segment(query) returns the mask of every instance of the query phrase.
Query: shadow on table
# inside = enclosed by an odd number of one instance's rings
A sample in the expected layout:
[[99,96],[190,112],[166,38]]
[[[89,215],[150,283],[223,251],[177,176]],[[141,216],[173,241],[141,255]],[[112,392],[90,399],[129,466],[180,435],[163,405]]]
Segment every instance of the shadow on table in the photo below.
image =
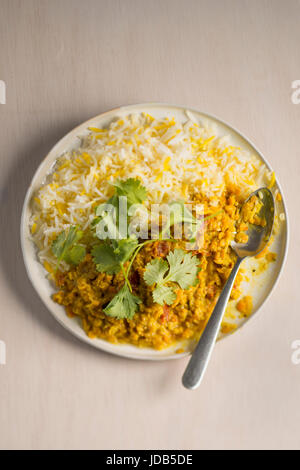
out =
[[20,222],[23,203],[27,189],[34,174],[39,164],[58,140],[70,130],[75,127],[76,123],[72,122],[67,126],[61,127],[61,126],[42,138],[38,141],[29,145],[12,166],[0,194],[0,211],[2,239],[0,251],[0,267],[3,271],[4,277],[13,294],[23,306],[23,310],[34,317],[34,320],[40,323],[42,327],[46,328],[63,339],[76,344],[96,354],[101,353],[112,360],[113,356],[100,351],[95,350],[90,346],[73,337],[68,331],[63,329],[49,313],[32,286],[27,276],[22,256],[20,240]]

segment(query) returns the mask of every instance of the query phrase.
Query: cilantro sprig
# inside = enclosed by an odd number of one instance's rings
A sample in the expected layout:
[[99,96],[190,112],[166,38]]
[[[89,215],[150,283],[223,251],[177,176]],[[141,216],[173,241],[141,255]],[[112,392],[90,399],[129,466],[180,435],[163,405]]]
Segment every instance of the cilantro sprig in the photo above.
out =
[[131,238],[119,240],[120,241],[113,240],[109,241],[105,241],[99,245],[95,245],[92,250],[92,255],[98,271],[110,274],[117,274],[121,270],[121,266],[129,259],[137,247],[138,246],[138,242],[136,238],[131,237]]
[[[129,278],[130,265],[126,270],[124,265],[127,261],[132,260],[141,246],[136,237],[128,232],[128,225],[130,208],[135,204],[142,204],[147,196],[146,188],[141,183],[138,179],[130,178],[124,181],[118,180],[114,185],[116,191],[114,195],[108,200],[106,204],[102,204],[96,208],[96,217],[92,224],[95,229],[96,236],[102,241],[93,247],[91,254],[96,265],[96,270],[109,274],[116,274],[121,271],[123,272],[125,283],[121,289],[113,298],[104,310],[108,316],[131,319],[136,312],[141,301],[138,297],[133,294]],[[119,210],[121,198],[126,198],[126,202],[127,206],[125,234],[121,234],[119,230]]]
[[168,254],[167,261],[160,259],[155,259],[148,263],[144,275],[144,280],[148,286],[156,285],[153,291],[153,301],[161,305],[165,304],[170,305],[175,301],[176,297],[175,289],[177,284],[182,289],[187,289],[192,286],[194,286],[198,283],[197,275],[199,271],[199,261],[197,257],[185,252],[180,249],[176,249]]
[[[142,204],[147,196],[146,188],[141,183],[138,179],[130,178],[124,181],[118,180],[114,185],[116,191],[114,195],[108,200],[106,204],[100,204],[96,209],[96,217],[91,225],[95,228],[95,235],[102,241],[93,247],[92,254],[96,267],[99,272],[105,272],[109,274],[115,274],[124,269],[124,264],[129,260],[140,245],[135,235],[131,235],[128,229],[130,216],[129,218],[130,207],[135,204]],[[121,234],[118,227],[119,223],[119,216],[120,198],[126,198],[127,211],[125,215],[126,221],[125,233]],[[127,272],[124,277],[131,292],[132,290],[131,286],[128,280]]]
[[[121,290],[116,294],[104,310],[107,315],[119,318],[132,319],[137,310],[140,300],[134,294],[129,278],[129,274],[135,259],[139,252],[146,244],[151,243],[156,240],[149,240],[139,243],[136,237],[132,236],[128,233],[128,227],[130,208],[135,204],[140,204],[144,202],[147,196],[147,192],[138,179],[130,178],[124,181],[117,181],[114,185],[116,192],[107,202],[113,210],[107,211],[107,204],[102,204],[96,208],[96,217],[93,223],[96,235],[102,242],[92,248],[92,255],[98,271],[110,274],[117,274],[122,270],[125,282]],[[144,280],[149,285],[157,284],[152,294],[155,303],[172,305],[176,296],[174,289],[177,285],[185,289],[197,282],[198,260],[182,250],[176,250],[168,254],[167,261],[156,259],[147,265]],[[162,228],[158,240],[176,241],[164,236],[169,233],[171,227],[181,222],[189,225],[192,239],[195,238],[200,222],[185,206],[183,201],[178,201],[170,204],[170,216],[168,221]],[[118,229],[120,197],[127,197],[127,231],[124,238],[120,240],[120,233]],[[103,239],[103,228],[105,224],[107,234]],[[124,266],[128,260],[128,266]]]
[[114,297],[111,301],[105,309],[104,307],[104,312],[109,316],[114,317],[120,319],[124,318],[128,319],[132,319],[136,312],[141,301],[138,297],[132,294],[129,289],[126,283],[121,289]]
[[94,263],[95,261],[97,271],[109,274],[117,274],[121,268],[119,260],[116,255],[113,246],[105,242],[101,244],[94,246],[91,253],[93,257]]
[[86,254],[86,250],[84,246],[78,243],[83,236],[83,232],[76,226],[71,226],[68,231],[62,231],[58,236],[52,243],[51,249],[57,260],[56,270],[58,269],[61,262],[65,261],[70,264],[78,265],[84,258]]
[[[90,251],[98,272],[106,273],[112,275],[122,272],[124,277],[124,285],[103,310],[109,316],[121,319],[132,319],[139,307],[141,300],[134,294],[129,278],[129,274],[135,259],[142,248],[149,243],[153,243],[156,239],[139,242],[138,238],[129,232],[129,222],[133,215],[132,206],[143,204],[147,197],[147,191],[138,179],[130,178],[126,180],[119,180],[114,184],[115,192],[107,202],[97,206],[95,217],[91,225],[96,242]],[[194,255],[179,249],[170,252],[165,260],[156,258],[146,265],[144,280],[147,285],[154,286],[153,293],[153,301],[161,305],[171,305],[176,299],[176,288],[186,289],[197,284],[198,265],[199,261]],[[68,232],[64,231],[60,233],[52,245],[52,251],[57,258],[57,269],[62,261],[77,265],[84,259],[86,252],[86,247],[78,243],[83,238],[83,232],[76,226],[71,226]],[[169,236],[170,228],[180,223],[189,224],[190,242],[195,239],[199,227],[204,219],[199,220],[188,210],[183,201],[177,201],[169,205],[170,217],[159,233],[158,240],[163,241],[177,241]],[[125,197],[126,199],[125,223],[120,229],[121,208]],[[217,213],[205,218],[214,217]]]
[[147,196],[146,188],[142,185],[138,179],[130,178],[124,181],[118,180],[114,185],[117,192],[118,196],[123,196],[127,197],[127,202],[130,207],[134,204],[140,204],[144,202]]

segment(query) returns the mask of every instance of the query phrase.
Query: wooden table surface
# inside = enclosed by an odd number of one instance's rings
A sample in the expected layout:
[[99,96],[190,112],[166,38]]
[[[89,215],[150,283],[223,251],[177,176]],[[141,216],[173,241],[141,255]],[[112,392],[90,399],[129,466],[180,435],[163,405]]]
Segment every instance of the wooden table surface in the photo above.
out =
[[[85,449],[96,448],[135,449],[150,448],[193,449],[300,448],[300,367],[291,362],[291,343],[300,338],[299,238],[300,106],[292,102],[292,82],[300,78],[300,1],[294,0],[0,0],[0,79],[6,83],[6,104],[0,104],[1,257],[0,262],[0,340],[6,343],[6,365],[0,365],[0,449]],[[201,388],[191,393],[181,386],[181,376],[187,360],[147,363],[122,359],[102,353],[78,341],[58,325],[39,300],[26,275],[20,250],[19,231],[21,208],[26,189],[37,166],[55,142],[76,125],[91,117],[118,105],[152,101],[182,104],[217,115],[239,129],[255,142],[273,166],[284,189],[291,222],[290,252],[284,272],[275,291],[261,311],[245,328],[217,346]]]

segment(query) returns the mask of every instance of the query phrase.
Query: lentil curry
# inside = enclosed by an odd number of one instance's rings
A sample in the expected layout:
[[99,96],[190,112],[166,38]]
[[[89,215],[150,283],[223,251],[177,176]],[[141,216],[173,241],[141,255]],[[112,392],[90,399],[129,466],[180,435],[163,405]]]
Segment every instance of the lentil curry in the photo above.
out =
[[[245,206],[241,215],[240,210],[242,202],[238,188],[234,188],[224,196],[218,209],[222,212],[206,221],[203,247],[193,253],[199,260],[198,284],[185,290],[177,288],[175,301],[170,305],[159,305],[153,301],[152,293],[153,289],[144,282],[145,266],[154,259],[159,258],[165,259],[170,251],[183,246],[185,242],[154,241],[143,248],[134,260],[130,278],[134,293],[142,300],[139,310],[132,319],[123,318],[119,319],[107,316],[103,310],[125,283],[122,272],[112,275],[97,272],[96,266],[89,252],[82,262],[68,271],[56,274],[56,283],[59,290],[53,297],[55,301],[64,306],[68,315],[80,318],[83,328],[90,338],[100,338],[113,342],[131,343],[137,346],[159,349],[165,348],[179,341],[199,338],[211,314],[217,299],[226,281],[235,262],[236,256],[229,245],[236,231],[236,241],[243,243],[247,241],[246,231],[248,227],[248,222],[261,225],[265,222],[257,216],[256,197]],[[243,315],[251,315],[251,297],[246,296],[237,303],[237,307]],[[242,279],[242,272],[237,277],[231,295],[231,299],[238,299],[241,294],[239,287]],[[202,198],[200,202],[204,205],[206,212],[212,211],[206,200]],[[228,323],[224,322],[222,331],[226,332],[230,329]],[[236,325],[232,324],[230,328],[234,329]]]

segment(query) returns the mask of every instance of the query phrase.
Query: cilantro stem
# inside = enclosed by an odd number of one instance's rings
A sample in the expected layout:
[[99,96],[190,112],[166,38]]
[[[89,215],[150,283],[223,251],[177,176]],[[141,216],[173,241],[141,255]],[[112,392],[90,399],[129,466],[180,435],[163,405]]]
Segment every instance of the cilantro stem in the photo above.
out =
[[128,276],[129,271],[127,269],[127,273],[125,270],[123,263],[120,264],[123,275],[124,275],[125,281],[131,293],[132,293],[132,287],[129,281]]
[[128,266],[127,271],[127,277],[128,277],[130,270],[132,266],[133,262],[135,259],[137,255],[143,246],[145,246],[145,245],[153,242],[153,240],[148,240],[144,242],[139,244],[132,257]]
[[223,211],[222,209],[214,213],[207,216],[205,216],[203,220],[205,221],[215,217],[220,214],[224,212]]

